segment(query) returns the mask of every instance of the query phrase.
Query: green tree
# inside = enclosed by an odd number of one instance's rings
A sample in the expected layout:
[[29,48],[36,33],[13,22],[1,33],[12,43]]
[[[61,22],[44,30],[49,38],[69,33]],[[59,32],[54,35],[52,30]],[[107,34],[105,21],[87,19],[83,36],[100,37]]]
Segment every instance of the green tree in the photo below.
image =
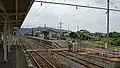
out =
[[109,35],[110,38],[120,38],[120,33],[113,31],[115,32],[110,32]]
[[72,32],[68,35],[72,38],[77,38],[77,34],[74,32]]

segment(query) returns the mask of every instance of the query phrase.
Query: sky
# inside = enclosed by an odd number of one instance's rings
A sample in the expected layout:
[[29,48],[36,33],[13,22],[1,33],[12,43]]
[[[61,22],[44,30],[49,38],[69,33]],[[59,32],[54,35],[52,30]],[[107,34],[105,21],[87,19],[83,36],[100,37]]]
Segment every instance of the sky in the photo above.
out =
[[[85,29],[90,31],[91,32],[104,32],[105,34],[106,30],[106,10],[96,9],[92,9],[88,8],[78,7],[78,9],[77,10],[75,6],[71,6],[59,5],[42,3],[42,6],[40,2],[34,2],[30,10],[23,23],[22,28],[29,28],[33,27],[44,26],[45,23],[47,27],[57,28],[58,30],[60,21],[62,22],[62,29],[64,29],[68,30],[68,29],[72,31],[77,31],[77,27],[79,27],[79,31],[81,29]],[[103,7],[107,8],[106,7],[106,1],[108,0],[43,0],[46,1],[63,3],[74,4],[90,6]],[[112,11],[110,11],[110,31],[115,31],[120,32],[120,12]],[[116,9],[120,9],[120,0],[110,0],[110,8]]]

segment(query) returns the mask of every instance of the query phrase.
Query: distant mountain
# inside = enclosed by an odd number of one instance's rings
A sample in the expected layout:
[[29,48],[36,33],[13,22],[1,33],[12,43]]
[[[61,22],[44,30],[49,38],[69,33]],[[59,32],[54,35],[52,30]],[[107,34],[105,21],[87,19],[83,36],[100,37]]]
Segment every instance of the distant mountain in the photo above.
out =
[[[33,28],[33,32],[45,30],[43,29],[49,29],[54,31],[59,32],[59,29],[52,28],[48,27],[44,28],[45,27],[36,27],[38,28]],[[21,28],[19,31],[20,34],[25,34],[32,33],[32,28]],[[63,30],[62,28],[61,32],[67,32],[67,30]],[[71,32],[71,31],[70,30],[70,32]]]
[[[25,34],[32,33],[32,28],[20,28],[19,33],[21,34]],[[33,28],[33,32],[36,31],[38,31],[38,28]]]

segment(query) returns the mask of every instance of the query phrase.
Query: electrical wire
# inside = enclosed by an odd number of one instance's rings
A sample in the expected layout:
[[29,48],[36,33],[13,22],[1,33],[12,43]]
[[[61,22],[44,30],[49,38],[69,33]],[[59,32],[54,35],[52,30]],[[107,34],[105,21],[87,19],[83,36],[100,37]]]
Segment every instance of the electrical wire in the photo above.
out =
[[40,11],[38,15],[35,16],[39,16],[40,14],[40,12],[41,13],[47,8],[51,5],[49,4],[46,6]]
[[[87,8],[92,8],[96,9],[107,10],[106,8],[99,7],[87,6],[81,5],[71,4],[61,3],[53,2],[41,1],[34,1],[36,2],[40,2],[53,4],[66,5],[71,6],[75,6]],[[120,10],[112,9],[108,9],[112,11],[116,11],[120,12]]]
[[[42,10],[41,11],[40,13],[41,13],[51,4],[49,4]],[[45,1],[39,1],[42,3],[48,3]],[[115,6],[114,3],[110,2],[111,4]],[[96,3],[101,1],[95,1],[97,2],[93,2]],[[55,3],[56,5],[56,2],[52,2],[53,4]],[[37,16],[41,15],[39,14],[37,15],[35,16]],[[39,8],[37,11],[38,13]],[[77,7],[76,5],[77,9],[79,8]],[[92,2],[91,4],[93,4]],[[68,3],[67,5],[69,5]],[[63,5],[64,5],[64,4],[63,3]],[[105,6],[106,6],[106,5],[105,4]],[[90,10],[89,9],[89,11],[90,11]],[[50,2],[50,3],[51,3],[51,2]]]
[[89,6],[93,4],[101,2],[101,0],[97,1],[96,1],[89,4]]
[[113,2],[115,3],[119,3],[120,1],[115,1],[117,2]]
[[40,8],[39,6],[33,17],[35,17],[38,12],[40,9],[42,5],[40,5]]
[[109,1],[111,5],[115,7],[116,8],[118,8],[115,4],[110,1]]
[[[41,13],[48,7],[51,5],[49,4],[46,6],[39,12],[40,8],[37,10],[35,16],[39,16],[39,14],[37,14],[38,12]],[[41,6],[43,6],[43,3],[41,1]],[[54,1],[56,0],[52,0]]]

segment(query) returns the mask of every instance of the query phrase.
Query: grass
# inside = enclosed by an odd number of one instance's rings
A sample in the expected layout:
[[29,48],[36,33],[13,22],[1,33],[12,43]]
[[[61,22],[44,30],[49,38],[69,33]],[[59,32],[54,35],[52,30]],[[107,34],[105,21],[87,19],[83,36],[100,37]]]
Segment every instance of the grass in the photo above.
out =
[[102,41],[90,41],[89,44],[95,46],[104,46],[106,44]]
[[[102,40],[96,41],[90,41],[89,44],[95,46],[105,46],[105,44],[107,41],[107,39],[105,38],[100,39]],[[109,48],[112,50],[117,51],[115,50],[120,50],[120,46],[112,45],[109,44]],[[108,38],[108,41],[111,42],[116,42],[114,40],[118,39],[120,38]]]
[[109,48],[113,50],[116,51],[120,50],[120,46],[116,46]]

